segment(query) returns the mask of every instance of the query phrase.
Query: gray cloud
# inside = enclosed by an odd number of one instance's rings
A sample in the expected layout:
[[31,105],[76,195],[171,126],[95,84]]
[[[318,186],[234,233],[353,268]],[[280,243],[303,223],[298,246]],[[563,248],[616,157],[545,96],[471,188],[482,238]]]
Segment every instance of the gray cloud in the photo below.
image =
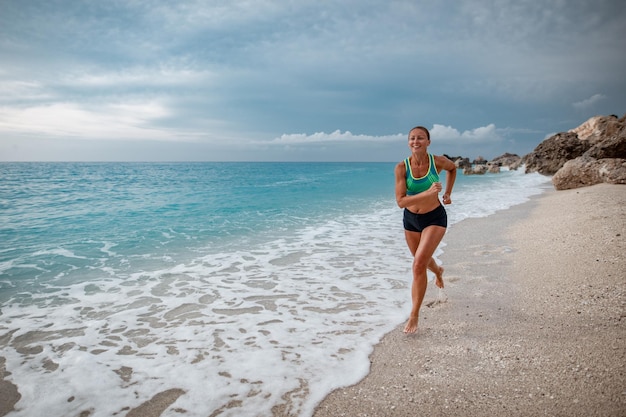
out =
[[590,97],[581,101],[573,103],[572,106],[576,108],[576,109],[583,110],[587,109],[591,107],[595,104],[606,98],[607,97],[601,94],[595,94]]
[[[87,141],[102,148],[123,146],[124,141],[140,144],[128,148],[142,158],[141,146],[158,140],[164,150],[168,142],[179,151],[163,153],[185,159],[182,143],[198,144],[211,159],[254,159],[343,158],[368,160],[400,158],[406,150],[404,140],[391,140],[417,123],[433,127],[433,137],[441,136],[433,148],[459,154],[480,151],[487,156],[508,151],[523,153],[530,151],[548,132],[567,130],[596,114],[622,113],[626,107],[626,81],[622,75],[626,62],[621,43],[626,34],[623,23],[626,13],[617,1],[539,3],[532,1],[358,1],[298,2],[234,0],[217,5],[201,1],[143,1],[75,2],[61,5],[54,2],[5,0],[0,6],[0,145],[1,158],[24,158],[25,152],[15,153],[12,145],[37,139],[40,146]],[[93,157],[88,147],[80,146],[86,159]],[[198,147],[186,157],[196,159]],[[355,143],[368,143],[360,148],[349,147]],[[597,91],[612,91],[610,98]]]

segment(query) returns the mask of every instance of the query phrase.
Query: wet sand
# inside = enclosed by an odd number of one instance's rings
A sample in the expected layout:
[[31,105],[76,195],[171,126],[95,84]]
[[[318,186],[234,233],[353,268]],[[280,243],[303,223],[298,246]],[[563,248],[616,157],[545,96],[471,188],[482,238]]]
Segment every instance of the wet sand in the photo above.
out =
[[[447,302],[422,307],[417,335],[403,335],[404,323],[384,337],[370,357],[371,367],[369,375],[356,385],[334,391],[317,408],[315,417],[362,416],[500,416],[626,416],[626,185],[601,185],[558,192],[551,190],[526,203],[481,219],[470,219],[452,226],[443,241],[447,244],[441,257],[445,268]],[[430,282],[424,304],[431,303],[438,299],[438,289]],[[407,314],[410,307],[407,293]]]

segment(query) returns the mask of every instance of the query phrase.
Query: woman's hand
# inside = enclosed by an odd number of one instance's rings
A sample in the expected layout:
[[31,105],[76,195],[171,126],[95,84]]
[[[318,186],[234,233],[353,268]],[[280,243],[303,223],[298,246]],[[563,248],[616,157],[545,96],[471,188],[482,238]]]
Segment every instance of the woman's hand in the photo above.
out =
[[451,199],[449,194],[444,194],[442,200],[443,198],[443,203],[447,205],[452,203]]
[[434,194],[438,194],[443,188],[442,189],[442,185],[440,182],[436,182],[432,184],[428,191],[429,193]]

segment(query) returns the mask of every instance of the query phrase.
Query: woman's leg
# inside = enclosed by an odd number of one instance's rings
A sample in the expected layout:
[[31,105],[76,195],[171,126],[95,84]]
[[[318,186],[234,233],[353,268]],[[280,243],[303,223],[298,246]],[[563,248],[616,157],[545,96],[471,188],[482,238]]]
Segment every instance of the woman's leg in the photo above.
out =
[[[427,268],[436,275],[436,280],[435,284],[440,288],[444,288],[443,277],[444,268],[439,266],[431,255]],[[412,256],[414,257],[420,240],[421,234],[420,232],[414,232],[405,230],[405,237]]]
[[428,270],[432,271],[435,275],[436,276],[435,285],[440,288],[444,288],[443,276],[444,268],[438,265],[437,264],[432,255],[428,264]]
[[441,276],[443,269],[437,266],[432,256],[445,234],[446,228],[439,226],[428,226],[421,233],[405,231],[405,235],[410,249],[414,255],[414,259],[412,267],[413,274],[412,291],[411,289],[412,301],[412,307],[409,319],[404,329],[404,333],[414,333],[417,329],[420,308],[426,291],[427,283],[427,269],[435,270],[434,271],[443,287],[443,282]]

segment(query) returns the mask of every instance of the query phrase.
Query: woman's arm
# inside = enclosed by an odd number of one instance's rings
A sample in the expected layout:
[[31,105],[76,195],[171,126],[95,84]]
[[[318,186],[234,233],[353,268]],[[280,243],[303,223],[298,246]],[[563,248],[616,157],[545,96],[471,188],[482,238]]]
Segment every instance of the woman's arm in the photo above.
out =
[[457,169],[455,164],[445,156],[435,156],[435,160],[436,166],[439,172],[445,169],[446,173],[446,184],[445,191],[443,197],[443,204],[451,204],[451,195],[453,187],[455,182]]

